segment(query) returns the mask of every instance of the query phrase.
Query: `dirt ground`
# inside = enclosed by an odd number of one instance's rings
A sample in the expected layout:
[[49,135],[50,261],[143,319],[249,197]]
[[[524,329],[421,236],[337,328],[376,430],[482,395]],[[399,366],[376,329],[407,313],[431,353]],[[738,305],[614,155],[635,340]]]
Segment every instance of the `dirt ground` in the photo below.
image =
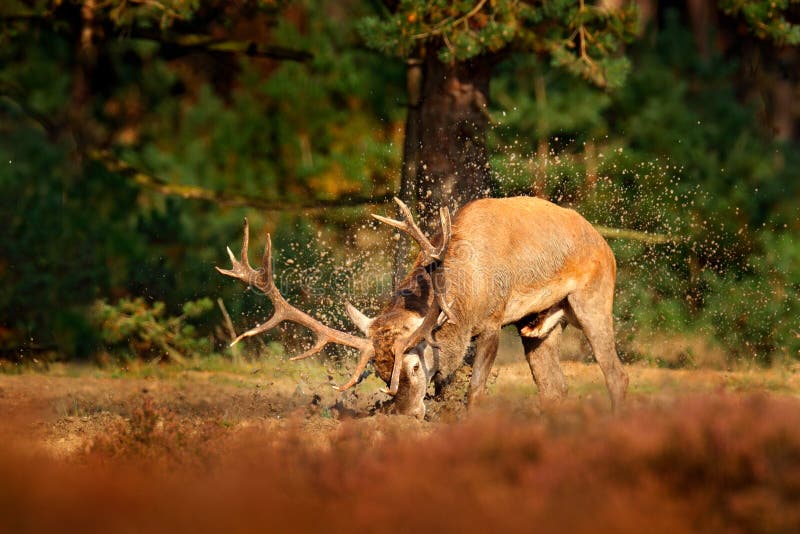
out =
[[[265,368],[269,363],[249,362],[216,370],[142,367],[128,373],[89,367],[54,366],[47,372],[0,376],[0,419],[21,438],[61,457],[89,449],[97,436],[130,419],[132,412],[146,401],[188,423],[213,422],[231,431],[280,426],[292,416],[307,420],[310,440],[323,440],[342,420],[366,418],[376,413],[375,405],[389,399],[377,390],[382,384],[373,378],[344,394],[334,391],[332,376],[320,364],[280,364],[277,374]],[[663,369],[640,365],[629,365],[630,387],[627,409],[673,402],[678,397],[692,394],[727,392],[748,393],[767,392],[779,395],[800,396],[800,368],[753,369],[732,371]],[[502,412],[535,418],[540,415],[537,392],[526,363],[503,358],[504,362],[496,366],[490,379],[489,394],[476,411]],[[590,409],[599,413],[609,412],[610,406],[601,372],[596,364],[565,361],[562,366],[571,391],[562,410]],[[424,423],[394,417],[421,434],[466,416],[463,399],[468,370],[445,402],[426,401],[430,411]],[[290,374],[280,375],[290,365],[298,365]]]
[[486,400],[468,413],[463,406],[466,371],[445,401],[430,401],[426,421],[381,413],[381,383],[372,376],[344,395],[331,389],[348,371],[310,361],[294,363],[275,357],[249,361],[206,359],[182,366],[133,364],[127,368],[53,365],[41,372],[5,368],[0,384],[0,531],[259,531],[406,531],[414,529],[463,532],[493,530],[528,532],[533,524],[543,531],[667,531],[796,532],[800,524],[800,365],[728,370],[660,368],[642,364],[626,365],[630,378],[629,398],[621,414],[613,415],[601,372],[595,363],[562,361],[571,393],[562,405],[542,413],[528,367],[518,354],[506,350],[493,371]]

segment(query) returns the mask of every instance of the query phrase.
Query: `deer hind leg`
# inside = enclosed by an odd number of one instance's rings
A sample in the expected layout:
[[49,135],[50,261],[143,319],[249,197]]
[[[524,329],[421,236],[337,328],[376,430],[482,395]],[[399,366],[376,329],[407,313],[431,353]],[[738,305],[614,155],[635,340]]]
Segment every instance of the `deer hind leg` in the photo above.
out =
[[[560,337],[564,327],[563,323],[559,321],[543,338],[535,337],[521,337],[525,353],[534,381],[537,385],[542,406],[546,407],[560,401],[567,395],[568,387],[559,362],[559,351]],[[523,329],[526,325],[518,325],[519,330]]]
[[467,394],[467,403],[468,407],[473,406],[476,401],[485,394],[485,389],[487,378],[496,358],[498,349],[500,334],[500,328],[482,333],[476,340],[476,352],[473,364],[472,373]]
[[587,338],[596,359],[602,370],[611,399],[612,407],[616,412],[621,406],[625,397],[629,380],[616,351],[612,312],[613,292],[613,282],[593,291],[589,288],[572,294],[567,297],[570,312]]

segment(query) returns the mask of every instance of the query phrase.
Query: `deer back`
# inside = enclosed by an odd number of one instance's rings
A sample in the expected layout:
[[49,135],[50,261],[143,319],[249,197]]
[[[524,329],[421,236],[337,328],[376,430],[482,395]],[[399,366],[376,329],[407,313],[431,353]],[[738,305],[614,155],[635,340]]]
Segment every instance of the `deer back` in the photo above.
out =
[[489,319],[506,325],[528,314],[546,309],[562,299],[577,286],[591,278],[593,270],[609,261],[613,263],[613,256],[606,242],[588,222],[576,212],[537,198],[515,196],[514,198],[477,200],[463,207],[453,221],[451,242],[442,267],[445,299],[450,303],[456,323],[470,327],[473,335],[479,333],[482,324]]

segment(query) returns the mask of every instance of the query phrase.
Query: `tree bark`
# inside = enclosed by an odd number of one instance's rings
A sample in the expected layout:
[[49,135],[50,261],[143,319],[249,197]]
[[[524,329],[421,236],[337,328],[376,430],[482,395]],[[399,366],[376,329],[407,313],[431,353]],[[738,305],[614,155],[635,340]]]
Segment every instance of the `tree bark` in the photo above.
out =
[[[401,172],[401,180],[399,196],[407,205],[413,205],[415,196],[420,154],[420,130],[421,126],[420,107],[423,74],[421,59],[409,59],[407,63],[406,78],[406,89],[408,101],[403,150],[403,160]],[[409,252],[410,240],[404,233],[400,233],[395,253],[393,271],[393,288],[397,288],[406,273],[406,262]]]
[[481,56],[468,61],[446,64],[440,61],[436,53],[437,47],[429,44],[423,62],[423,78],[419,112],[420,128],[420,148],[416,187],[417,204],[424,231],[438,230],[438,208],[447,205],[452,213],[468,201],[489,195],[490,174],[486,148],[486,134],[489,123],[487,107],[489,95],[489,84],[495,57]]

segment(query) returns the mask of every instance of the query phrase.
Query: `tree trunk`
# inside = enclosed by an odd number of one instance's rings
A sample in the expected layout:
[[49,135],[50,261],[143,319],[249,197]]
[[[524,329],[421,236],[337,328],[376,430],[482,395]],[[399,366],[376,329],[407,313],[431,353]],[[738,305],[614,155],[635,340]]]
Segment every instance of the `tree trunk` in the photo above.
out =
[[487,109],[490,77],[495,58],[490,56],[482,56],[469,61],[446,64],[438,59],[435,46],[429,46],[423,60],[423,79],[419,113],[420,125],[420,148],[416,187],[417,206],[424,231],[438,230],[438,208],[447,205],[452,213],[468,201],[488,195],[490,175],[486,149],[486,132],[490,121]]
[[[416,179],[419,167],[420,149],[420,130],[421,126],[420,113],[420,107],[422,84],[422,65],[420,60],[410,58],[407,62],[406,79],[406,88],[408,101],[403,150],[403,159],[399,197],[408,205],[413,205],[416,188]],[[399,283],[406,274],[406,261],[408,257],[410,241],[404,233],[400,233],[395,253],[393,275],[393,288],[397,288]]]

